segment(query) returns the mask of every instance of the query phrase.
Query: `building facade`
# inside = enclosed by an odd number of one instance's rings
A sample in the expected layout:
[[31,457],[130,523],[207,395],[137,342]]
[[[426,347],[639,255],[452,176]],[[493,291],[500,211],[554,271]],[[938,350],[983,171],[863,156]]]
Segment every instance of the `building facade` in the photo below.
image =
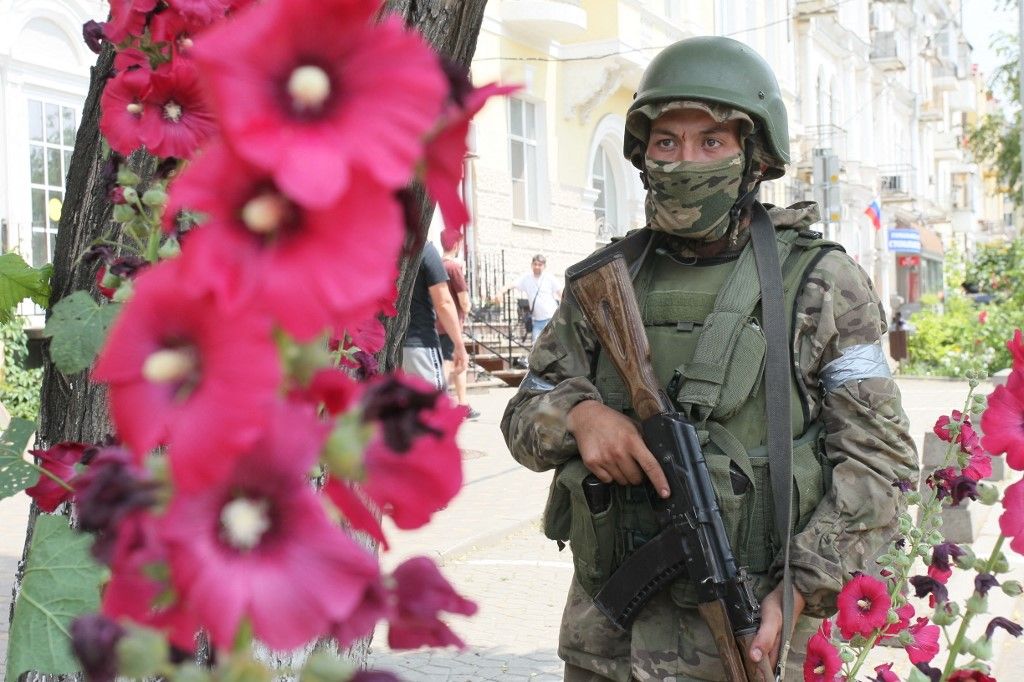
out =
[[[982,77],[970,64],[971,48],[962,34],[959,0],[491,0],[472,67],[475,82],[521,83],[521,91],[506,101],[492,101],[477,119],[466,187],[475,218],[467,239],[470,269],[481,292],[493,291],[495,281],[525,271],[533,253],[544,253],[555,275],[613,237],[644,224],[643,191],[636,172],[622,156],[624,116],[646,65],[660,49],[684,37],[711,34],[726,35],[750,44],[774,66],[790,116],[792,162],[785,177],[762,186],[761,201],[784,205],[812,198],[822,204],[824,234],[840,242],[871,276],[887,309],[915,305],[925,293],[942,291],[942,254],[951,243],[970,251],[988,226],[1005,225],[1003,203],[964,147],[964,128],[984,105]],[[865,211],[874,201],[881,209],[879,229]]]
[[[96,55],[89,51],[82,39],[82,24],[91,19],[101,20],[106,16],[107,4],[98,0],[0,0],[0,242],[4,251],[16,251],[30,264],[37,266],[52,261],[56,232],[64,196],[64,184],[84,101],[88,91],[90,67],[94,64]],[[41,311],[26,304],[21,311],[32,316],[31,324],[41,325]]]

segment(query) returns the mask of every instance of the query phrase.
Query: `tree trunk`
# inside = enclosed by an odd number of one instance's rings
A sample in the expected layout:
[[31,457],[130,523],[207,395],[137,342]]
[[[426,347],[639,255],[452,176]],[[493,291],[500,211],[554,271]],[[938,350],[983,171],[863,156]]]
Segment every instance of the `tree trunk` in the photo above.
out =
[[[66,196],[55,246],[51,306],[76,290],[94,288],[94,264],[83,263],[80,257],[93,241],[102,236],[110,237],[116,224],[111,221],[112,206],[106,195],[102,174],[101,135],[99,131],[100,97],[113,63],[113,50],[106,46],[93,69],[89,92],[85,103],[66,182]],[[88,371],[66,377],[51,364],[47,353],[42,388],[41,412],[36,447],[43,448],[64,440],[92,443],[100,442],[113,431],[108,412],[105,389],[88,381]],[[389,0],[386,8],[404,17],[407,25],[418,28],[439,53],[467,67],[472,58],[482,21],[486,0]],[[398,314],[387,322],[386,346],[381,355],[382,369],[389,370],[396,366],[408,322],[410,293],[420,258],[418,252],[402,260],[398,284]],[[144,180],[151,176],[155,166],[154,158],[140,152],[131,158],[131,166]],[[421,225],[428,225],[434,207],[421,188],[414,188],[414,195],[418,200]],[[30,517],[22,563],[15,580],[14,595],[17,599],[25,557],[32,539],[37,509],[34,504]],[[354,644],[349,653],[353,661],[361,665],[366,661],[370,640]],[[19,678],[24,682],[48,682],[76,677],[26,673]]]

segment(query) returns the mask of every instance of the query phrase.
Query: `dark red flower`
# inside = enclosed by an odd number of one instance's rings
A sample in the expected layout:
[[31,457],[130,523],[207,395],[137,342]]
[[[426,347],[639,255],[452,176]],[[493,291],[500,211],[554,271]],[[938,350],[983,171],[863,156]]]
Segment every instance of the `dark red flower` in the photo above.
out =
[[844,638],[850,639],[857,633],[867,637],[887,624],[887,617],[891,602],[886,585],[874,577],[864,574],[857,574],[844,585],[837,598],[838,617],[837,624]]
[[995,678],[979,670],[957,670],[952,672],[947,679],[947,682],[997,682]]
[[927,576],[911,576],[908,580],[915,589],[915,594],[919,599],[932,593],[938,602],[944,602],[948,601],[948,591],[945,585],[931,577]]
[[83,24],[83,39],[90,50],[98,55],[102,49],[102,44],[106,39],[104,31],[104,24],[93,20],[89,20]]
[[237,459],[229,475],[192,493],[174,496],[161,523],[161,537],[166,543],[173,584],[182,601],[208,631],[213,645],[230,648],[243,617],[251,623],[255,637],[276,651],[296,648],[324,633],[331,624],[347,618],[359,604],[368,587],[380,579],[376,561],[326,514],[324,505],[308,481],[329,430],[307,405],[283,404],[267,420],[264,436]]
[[252,311],[229,312],[218,306],[212,296],[187,296],[182,290],[186,252],[180,256],[148,268],[136,278],[134,292],[112,328],[93,370],[93,379],[109,385],[111,410],[121,439],[139,458],[159,444],[168,444],[168,456],[176,485],[191,490],[230,470],[234,456],[253,442],[261,433],[278,393],[282,373],[277,348],[271,333],[271,320]]
[[1008,632],[1012,637],[1019,637],[1024,632],[1024,628],[1020,625],[1004,617],[998,616],[991,619],[985,630],[985,637],[990,640],[997,628],[1002,628]]
[[964,550],[954,543],[945,542],[937,544],[933,547],[932,560],[928,569],[928,576],[945,585],[952,573],[950,562],[951,558],[954,560],[958,557],[965,554]]
[[392,189],[406,185],[423,150],[423,137],[434,124],[444,102],[446,83],[436,55],[419,35],[406,29],[398,16],[371,23],[380,0],[325,2],[321,0],[278,0],[239,12],[230,20],[216,25],[197,38],[191,53],[199,62],[210,85],[227,141],[250,162],[272,174],[277,185],[301,205],[321,208],[335,203],[355,177],[366,175],[377,183]]
[[441,647],[446,646],[464,647],[463,643],[437,616],[442,612],[456,613],[469,616],[476,612],[477,607],[475,603],[460,596],[440,573],[433,561],[425,557],[415,557],[406,561],[396,568],[391,576],[394,585],[395,613],[389,620],[388,645],[396,649],[410,649],[425,646]]
[[990,573],[979,573],[975,578],[974,582],[975,586],[975,592],[983,596],[986,596],[989,590],[994,587],[999,585],[998,579]]
[[916,663],[915,667],[932,682],[940,682],[942,675],[942,671],[937,668],[932,667],[925,663]]
[[157,502],[157,484],[143,468],[134,463],[132,455],[122,448],[103,448],[90,461],[85,471],[77,476],[74,481],[76,510],[79,528],[97,535],[91,551],[96,559],[108,565],[112,562],[117,527],[124,518],[137,511],[148,508]]
[[125,633],[124,629],[115,621],[96,612],[76,617],[71,623],[69,629],[72,650],[89,682],[113,682],[117,676],[118,668],[116,652],[116,645]]
[[822,622],[818,631],[809,638],[803,668],[803,674],[805,682],[835,682],[842,668],[843,663],[838,651],[831,641],[831,621],[827,619]]
[[[46,450],[29,450],[31,454],[40,460],[39,466],[51,475],[42,472],[37,482],[25,491],[44,512],[54,512],[58,506],[72,497],[73,491],[71,482],[76,472],[75,465],[79,463],[89,446],[81,443],[65,441],[57,444]],[[57,481],[63,481],[63,485]]]
[[191,233],[183,251],[190,256],[185,266],[184,280],[189,289],[211,289],[228,310],[239,312],[256,307],[264,309],[291,335],[304,341],[364,319],[379,308],[379,299],[392,292],[397,274],[398,255],[403,236],[399,209],[390,193],[363,176],[352,178],[346,192],[326,207],[316,210],[304,209],[284,195],[268,174],[244,162],[222,143],[214,143],[171,184],[169,204],[165,216],[173,216],[183,207],[204,213],[206,221]]

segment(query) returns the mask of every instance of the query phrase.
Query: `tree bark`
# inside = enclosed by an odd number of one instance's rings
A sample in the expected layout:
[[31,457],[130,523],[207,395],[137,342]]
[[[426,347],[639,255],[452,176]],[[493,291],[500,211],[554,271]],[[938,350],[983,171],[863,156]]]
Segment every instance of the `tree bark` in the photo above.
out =
[[[66,196],[55,246],[51,306],[78,289],[94,290],[94,264],[84,263],[80,257],[93,241],[102,236],[118,238],[111,217],[112,209],[102,177],[102,137],[99,131],[100,97],[113,64],[113,50],[107,45],[94,66],[66,182]],[[53,367],[46,353],[39,427],[35,446],[41,449],[65,440],[93,443],[100,442],[112,431],[105,389],[89,381],[88,371],[67,377]],[[482,22],[486,0],[390,0],[385,7],[405,18],[407,26],[418,28],[440,54],[467,67],[471,61]],[[410,294],[420,259],[419,252],[402,259],[398,284],[398,314],[387,322],[386,346],[381,355],[381,367],[386,371],[396,367],[408,322]],[[155,168],[155,159],[141,152],[130,159],[131,166],[146,182]],[[428,225],[434,207],[421,188],[413,191],[418,202],[421,225]],[[15,581],[14,594],[16,599],[21,581],[25,556],[31,543],[37,511],[34,505],[30,517],[22,563]],[[366,662],[370,639],[354,644],[348,653],[352,660],[361,665]],[[24,682],[49,682],[77,677],[26,673],[19,678]]]

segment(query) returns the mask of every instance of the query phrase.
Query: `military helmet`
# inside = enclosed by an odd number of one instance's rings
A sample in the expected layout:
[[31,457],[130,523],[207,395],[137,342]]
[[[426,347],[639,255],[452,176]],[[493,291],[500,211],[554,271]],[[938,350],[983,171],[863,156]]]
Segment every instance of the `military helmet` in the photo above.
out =
[[[782,164],[790,162],[787,113],[775,75],[766,61],[747,45],[727,37],[702,36],[681,40],[661,51],[646,68],[627,114],[648,104],[689,99],[722,104],[747,113],[754,119],[769,155]],[[623,153],[629,160],[637,144],[645,143],[626,129]],[[765,177],[780,177],[785,169],[780,165],[772,167]]]

